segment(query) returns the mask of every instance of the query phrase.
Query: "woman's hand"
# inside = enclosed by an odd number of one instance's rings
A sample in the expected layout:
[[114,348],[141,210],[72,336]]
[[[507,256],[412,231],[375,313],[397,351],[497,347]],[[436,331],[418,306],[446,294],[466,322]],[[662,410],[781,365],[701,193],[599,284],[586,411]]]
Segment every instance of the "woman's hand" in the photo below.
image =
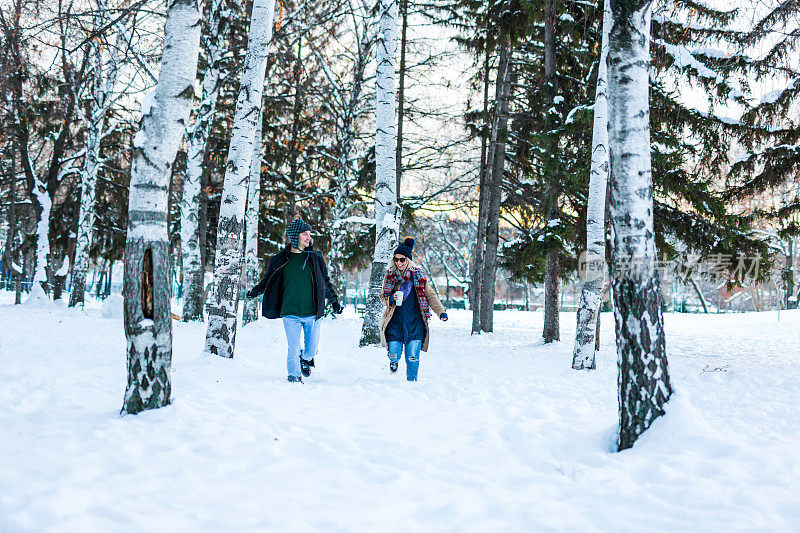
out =
[[441,321],[446,322],[448,319],[447,313],[445,312],[444,312],[440,314],[439,317]]

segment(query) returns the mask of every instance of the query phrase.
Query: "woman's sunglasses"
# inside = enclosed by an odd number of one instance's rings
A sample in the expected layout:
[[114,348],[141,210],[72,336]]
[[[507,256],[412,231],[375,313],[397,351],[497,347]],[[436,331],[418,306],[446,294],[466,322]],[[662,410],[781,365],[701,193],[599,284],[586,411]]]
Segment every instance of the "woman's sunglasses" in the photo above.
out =
[[405,262],[407,258],[403,257],[394,257],[393,260],[397,263],[401,263]]

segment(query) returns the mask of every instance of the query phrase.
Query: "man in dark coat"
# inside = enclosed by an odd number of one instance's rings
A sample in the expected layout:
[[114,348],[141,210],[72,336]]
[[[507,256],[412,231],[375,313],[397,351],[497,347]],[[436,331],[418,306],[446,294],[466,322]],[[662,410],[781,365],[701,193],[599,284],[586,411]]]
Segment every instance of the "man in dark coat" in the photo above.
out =
[[[288,225],[286,232],[290,242],[286,248],[271,258],[266,273],[261,281],[247,293],[247,298],[254,298],[263,292],[262,315],[268,319],[282,318],[288,343],[287,364],[289,382],[301,382],[301,375],[308,377],[318,348],[320,325],[327,300],[338,315],[343,309],[331,285],[326,266],[321,253],[314,250],[311,241],[311,226],[298,218]],[[304,338],[304,348],[301,348],[301,330]]]

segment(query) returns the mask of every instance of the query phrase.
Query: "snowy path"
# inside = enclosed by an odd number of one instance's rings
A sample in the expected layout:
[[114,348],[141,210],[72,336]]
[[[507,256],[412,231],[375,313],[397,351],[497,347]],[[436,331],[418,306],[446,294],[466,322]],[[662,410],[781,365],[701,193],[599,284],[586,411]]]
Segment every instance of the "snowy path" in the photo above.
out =
[[[241,530],[326,531],[652,531],[800,530],[800,334],[800,312],[737,315],[668,315],[666,321],[672,378],[677,393],[668,412],[631,451],[612,453],[616,420],[616,361],[612,344],[612,315],[603,314],[603,347],[596,373],[570,370],[574,314],[562,314],[562,344],[540,346],[541,314],[514,312],[496,313],[496,334],[470,338],[468,313],[453,311],[449,323],[434,322],[431,352],[422,355],[419,383],[406,383],[403,365],[397,375],[389,375],[382,349],[356,349],[361,324],[349,308],[343,319],[325,322],[316,370],[304,385],[286,383],[283,333],[279,322],[262,320],[239,331],[235,360],[202,357],[205,326],[175,323],[173,406],[135,416],[118,417],[125,385],[124,337],[120,320],[103,318],[96,307],[82,311],[9,305],[4,292],[0,304],[0,531],[216,531]],[[700,373],[707,366],[729,370]]]

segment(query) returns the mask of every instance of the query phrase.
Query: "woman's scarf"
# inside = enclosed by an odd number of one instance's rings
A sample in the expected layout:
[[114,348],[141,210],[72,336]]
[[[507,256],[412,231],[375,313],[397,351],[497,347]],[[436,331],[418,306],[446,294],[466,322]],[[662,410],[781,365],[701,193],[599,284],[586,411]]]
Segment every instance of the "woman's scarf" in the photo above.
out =
[[394,266],[388,270],[383,287],[383,294],[385,298],[392,298],[393,293],[398,290],[403,290],[404,296],[404,300],[410,293],[411,287],[413,287],[426,320],[430,318],[430,307],[425,292],[427,281],[422,272],[418,267],[408,267],[402,273]]

